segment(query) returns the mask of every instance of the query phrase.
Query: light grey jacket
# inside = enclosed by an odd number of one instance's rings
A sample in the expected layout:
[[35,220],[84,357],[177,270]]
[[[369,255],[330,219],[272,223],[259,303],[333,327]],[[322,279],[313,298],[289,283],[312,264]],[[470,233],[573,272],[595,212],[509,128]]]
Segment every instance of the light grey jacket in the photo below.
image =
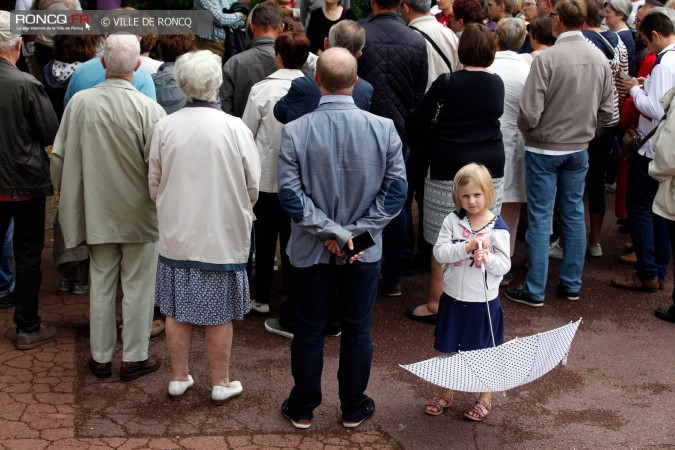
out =
[[534,60],[522,93],[518,121],[518,125],[524,136],[526,146],[549,150],[569,151],[585,149],[593,138],[597,127],[607,127],[613,120],[613,84],[612,73],[606,58],[597,48],[586,41],[580,33],[564,34],[557,40],[555,45],[538,55]]

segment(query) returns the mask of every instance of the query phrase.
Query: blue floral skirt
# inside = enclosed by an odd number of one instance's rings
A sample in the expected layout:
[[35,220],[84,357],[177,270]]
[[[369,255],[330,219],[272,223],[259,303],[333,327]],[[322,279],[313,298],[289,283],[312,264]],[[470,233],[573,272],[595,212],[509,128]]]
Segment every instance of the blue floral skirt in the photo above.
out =
[[233,320],[242,320],[250,310],[250,296],[247,275],[245,271],[221,271],[170,267],[159,260],[158,264],[155,295],[155,302],[163,314],[174,318],[178,321],[198,325],[220,325]]

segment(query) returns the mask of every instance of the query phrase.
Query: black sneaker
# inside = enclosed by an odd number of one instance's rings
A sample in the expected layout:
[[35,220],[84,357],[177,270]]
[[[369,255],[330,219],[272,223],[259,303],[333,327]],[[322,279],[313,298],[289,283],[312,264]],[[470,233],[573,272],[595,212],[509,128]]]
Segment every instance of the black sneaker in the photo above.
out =
[[400,283],[397,284],[392,286],[387,287],[387,286],[384,287],[384,291],[386,296],[391,297],[401,296],[402,294]]
[[281,411],[283,416],[287,418],[292,424],[295,428],[302,429],[307,429],[311,427],[311,419],[294,419],[291,415],[288,405],[288,399],[283,401]]
[[565,290],[560,284],[557,286],[557,290],[560,295],[571,301],[575,301],[579,300],[580,296],[579,291],[569,291]]
[[265,328],[268,332],[287,338],[291,339],[294,337],[294,333],[282,327],[278,319],[267,319],[264,323]]
[[4,297],[0,298],[0,310],[8,309],[14,307],[15,305],[13,298],[13,295],[10,293]]
[[343,426],[347,428],[355,428],[362,424],[366,420],[373,416],[375,410],[375,406],[374,401],[370,398],[368,398],[368,403],[365,409],[364,414],[359,420],[347,420],[343,419]]
[[533,298],[528,294],[526,294],[523,290],[521,285],[516,288],[507,288],[504,292],[505,296],[510,300],[530,306],[535,307],[539,307],[543,306],[544,302],[543,300],[537,300]]

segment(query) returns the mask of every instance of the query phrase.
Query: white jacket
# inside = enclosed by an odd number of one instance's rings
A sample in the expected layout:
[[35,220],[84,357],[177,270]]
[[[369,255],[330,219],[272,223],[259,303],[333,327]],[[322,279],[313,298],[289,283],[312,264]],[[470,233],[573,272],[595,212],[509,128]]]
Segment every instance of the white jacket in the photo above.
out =
[[427,91],[433,82],[442,74],[457,71],[462,69],[463,67],[459,60],[457,52],[459,40],[453,31],[443,25],[432,15],[427,15],[411,20],[408,26],[420,30],[429,36],[442,51],[451,64],[452,68],[449,68],[432,44],[425,38],[427,50],[429,74],[426,89]]
[[260,174],[260,163],[251,132],[239,119],[213,107],[188,103],[184,108],[160,120],[155,126],[150,146],[149,170],[148,174],[150,195],[156,203],[159,225],[159,252],[165,263],[175,267],[187,267],[211,270],[243,270],[248,259],[253,212],[252,208],[257,199]]
[[666,119],[660,123],[652,141],[652,148],[654,152],[654,158],[649,164],[649,175],[660,183],[652,207],[654,213],[671,221],[675,221],[675,107],[675,88],[668,91],[660,101],[663,108],[667,113]]
[[[487,300],[494,300],[498,295],[499,285],[503,277],[511,268],[510,256],[509,228],[499,216],[485,229],[476,234],[472,232],[464,210],[460,212],[454,211],[445,218],[436,243],[433,249],[434,258],[442,265],[442,274],[445,293],[454,299],[467,302],[484,302],[487,294]],[[474,265],[473,252],[467,255],[464,244],[468,240],[473,240],[477,237],[481,237],[489,243],[488,260],[485,266],[487,274],[487,292],[484,291],[484,284],[482,272],[480,266]]]
[[277,163],[283,125],[277,121],[273,113],[274,107],[279,99],[287,94],[293,79],[305,76],[301,70],[279,69],[261,81],[255,84],[251,89],[242,118],[243,123],[252,131],[259,154],[261,169],[260,192],[273,193],[278,193]]

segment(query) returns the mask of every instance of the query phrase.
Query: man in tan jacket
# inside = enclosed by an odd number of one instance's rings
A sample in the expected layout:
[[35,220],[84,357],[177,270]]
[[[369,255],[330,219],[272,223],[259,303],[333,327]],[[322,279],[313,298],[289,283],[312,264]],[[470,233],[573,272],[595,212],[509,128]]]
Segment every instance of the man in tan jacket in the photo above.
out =
[[111,364],[116,342],[115,300],[118,279],[121,275],[123,293],[123,355],[119,378],[126,382],[159,369],[160,363],[156,356],[148,356],[149,335],[152,318],[157,254],[158,229],[156,209],[149,193],[147,176],[148,170],[149,143],[155,123],[166,115],[159,105],[136,90],[131,83],[132,74],[140,66],[138,38],[131,35],[112,35],[107,38],[102,63],[106,70],[106,80],[95,87],[77,93],[68,104],[53,149],[51,170],[55,188],[60,190],[59,216],[67,249],[84,242],[90,245],[90,341],[92,356],[87,365],[96,377],[105,378],[112,376]]

